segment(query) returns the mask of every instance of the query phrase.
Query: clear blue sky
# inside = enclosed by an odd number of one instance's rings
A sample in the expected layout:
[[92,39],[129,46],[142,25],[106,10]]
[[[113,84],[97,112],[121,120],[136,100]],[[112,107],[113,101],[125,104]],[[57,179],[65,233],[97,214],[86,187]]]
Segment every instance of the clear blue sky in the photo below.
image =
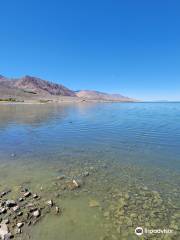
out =
[[174,0],[92,0],[32,0],[28,1],[22,0],[1,0],[0,7],[0,74],[10,77],[17,77],[28,74],[61,83],[74,90],[81,89],[93,89],[110,92],[118,92],[131,97],[147,100],[161,99],[180,100],[180,0]]

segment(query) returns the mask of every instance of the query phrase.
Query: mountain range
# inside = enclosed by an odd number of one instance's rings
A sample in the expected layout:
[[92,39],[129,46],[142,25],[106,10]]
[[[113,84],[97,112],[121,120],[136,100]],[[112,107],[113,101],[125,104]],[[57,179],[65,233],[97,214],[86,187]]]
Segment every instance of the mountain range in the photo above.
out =
[[45,80],[35,77],[27,75],[21,78],[8,78],[0,75],[0,100],[12,98],[16,100],[33,100],[42,99],[59,100],[69,99],[77,101],[81,100],[86,101],[108,101],[127,102],[131,102],[136,101],[128,97],[123,96],[119,94],[110,94],[92,90],[86,90],[74,91],[69,89],[61,84],[54,83],[50,81]]

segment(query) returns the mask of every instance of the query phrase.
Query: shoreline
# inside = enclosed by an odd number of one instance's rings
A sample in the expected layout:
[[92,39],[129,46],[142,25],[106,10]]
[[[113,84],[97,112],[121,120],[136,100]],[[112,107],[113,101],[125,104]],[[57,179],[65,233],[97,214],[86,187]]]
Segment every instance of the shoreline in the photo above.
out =
[[63,99],[65,98],[58,100],[43,99],[33,100],[28,100],[6,101],[0,101],[0,105],[3,104],[9,105],[20,104],[54,104],[71,103],[139,103],[141,101],[119,101],[103,100],[99,100],[81,99]]

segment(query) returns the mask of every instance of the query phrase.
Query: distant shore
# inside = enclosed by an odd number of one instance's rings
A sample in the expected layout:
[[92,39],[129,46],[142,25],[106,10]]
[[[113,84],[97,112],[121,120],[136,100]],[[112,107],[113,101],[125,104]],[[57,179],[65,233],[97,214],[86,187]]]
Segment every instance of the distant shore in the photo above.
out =
[[61,98],[43,99],[16,99],[14,98],[0,99],[0,104],[41,104],[58,103],[74,103],[91,102],[91,103],[96,102],[94,103],[99,102],[116,103],[123,102],[121,103],[133,102],[137,102],[135,101],[126,101],[110,100],[106,100],[86,99],[74,97],[61,97]]

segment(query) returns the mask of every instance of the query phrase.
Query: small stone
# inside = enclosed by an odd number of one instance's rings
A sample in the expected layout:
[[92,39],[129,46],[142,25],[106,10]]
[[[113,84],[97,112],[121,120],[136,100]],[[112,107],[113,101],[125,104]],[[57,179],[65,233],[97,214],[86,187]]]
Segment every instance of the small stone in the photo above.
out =
[[28,210],[31,212],[33,212],[37,210],[37,207],[32,207]]
[[56,206],[55,209],[57,215],[60,211],[59,207]]
[[7,209],[6,211],[6,208],[0,208],[0,215],[2,213],[6,213]]
[[30,221],[26,224],[29,226],[30,226],[32,222]]
[[53,206],[53,202],[54,201],[51,200],[47,201],[47,206],[48,204],[51,208]]
[[110,213],[108,211],[104,213],[104,217],[108,218],[110,215]]
[[13,236],[9,231],[5,236],[4,240],[9,240],[13,238]]
[[14,207],[13,206],[13,211],[16,212],[18,211],[20,207],[18,205]]
[[58,180],[62,180],[65,179],[65,175],[60,175],[59,177],[58,175],[56,179]]
[[2,219],[2,224],[9,224],[9,219],[4,219],[3,221]]
[[80,186],[80,184],[75,180],[73,180],[73,185],[74,183],[75,187],[79,188]]
[[30,203],[26,205],[28,206],[26,207],[30,208],[34,207],[34,204],[32,203]]
[[21,187],[21,192],[28,192],[28,189],[24,187]]
[[67,187],[71,190],[74,190],[80,187],[80,184],[75,180],[73,180],[67,183]]
[[6,195],[6,192],[1,192],[0,195],[0,197],[2,197]]
[[33,194],[33,198],[35,199],[39,197],[38,196],[37,194]]
[[3,240],[7,239],[6,238],[6,236],[9,232],[7,225],[3,223],[1,223],[0,226],[0,238]]
[[22,216],[23,215],[23,211],[22,213],[21,211],[17,213],[17,216]]
[[35,217],[39,217],[40,216],[40,212],[41,211],[37,210],[33,212],[33,216]]
[[82,175],[85,177],[89,176],[89,172],[87,171],[85,171]]
[[17,200],[20,202],[24,201],[24,200],[22,197]]
[[20,234],[22,232],[21,228],[18,228],[18,226],[15,230],[15,234]]
[[20,228],[24,225],[22,222],[18,222],[20,223],[17,223],[17,227]]
[[29,192],[25,192],[24,194],[24,198],[25,196],[26,198],[30,196],[32,194]]
[[89,205],[89,207],[99,207],[100,205],[98,201],[94,200],[90,200]]
[[17,203],[13,200],[7,200],[5,203],[7,207],[14,207],[16,204]]

